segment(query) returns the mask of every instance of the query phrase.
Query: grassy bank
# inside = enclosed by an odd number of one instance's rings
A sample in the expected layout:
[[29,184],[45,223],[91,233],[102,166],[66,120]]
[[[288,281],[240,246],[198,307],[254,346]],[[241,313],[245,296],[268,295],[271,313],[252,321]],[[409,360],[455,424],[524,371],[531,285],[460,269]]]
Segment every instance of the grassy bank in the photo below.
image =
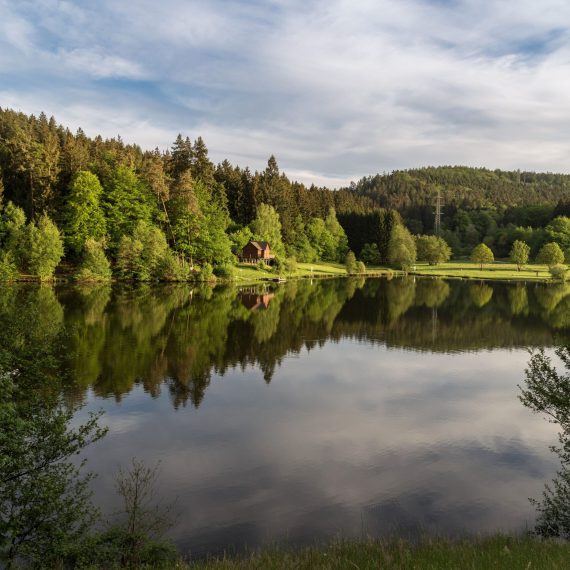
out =
[[[553,281],[547,266],[534,264],[526,266],[519,271],[516,265],[508,262],[497,262],[485,265],[482,270],[479,265],[464,261],[452,261],[433,266],[423,263],[416,263],[408,274],[424,276],[485,280],[530,281]],[[343,264],[333,263],[318,262],[314,263],[299,263],[296,274],[286,276],[286,278],[310,278],[341,277],[347,275]],[[277,275],[269,269],[261,270],[254,266],[246,264],[238,264],[236,271],[236,280],[246,282],[275,279]],[[391,276],[403,274],[403,272],[385,267],[369,266],[363,276]]]
[[[342,277],[347,275],[344,264],[328,262],[316,262],[314,263],[297,263],[297,270],[294,274],[282,276],[285,278],[315,278]],[[258,269],[255,265],[247,264],[238,264],[236,270],[235,275],[236,281],[247,281],[270,280],[279,277],[269,268],[262,270]],[[370,276],[391,275],[401,273],[384,267],[369,267],[362,276]]]
[[415,265],[415,269],[411,273],[418,275],[422,275],[438,277],[449,277],[475,279],[526,281],[552,281],[548,266],[544,265],[532,264],[527,265],[518,272],[517,265],[506,262],[496,262],[492,264],[484,265],[482,271],[478,264],[464,261],[453,261],[441,264],[434,266],[419,263]]
[[496,536],[486,539],[451,542],[443,540],[427,541],[415,546],[403,541],[341,542],[321,548],[309,548],[296,551],[280,550],[267,550],[240,558],[226,557],[175,566],[181,570],[230,570],[261,569],[332,570],[336,569],[385,570],[487,570],[493,569],[536,570],[566,569],[570,567],[570,544],[550,541],[540,541],[525,537],[519,538]]

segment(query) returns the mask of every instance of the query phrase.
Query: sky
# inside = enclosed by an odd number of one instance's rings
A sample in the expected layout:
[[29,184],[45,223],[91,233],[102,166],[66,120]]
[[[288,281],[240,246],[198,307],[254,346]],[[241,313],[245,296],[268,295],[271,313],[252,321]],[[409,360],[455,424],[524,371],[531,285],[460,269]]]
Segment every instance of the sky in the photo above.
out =
[[228,158],[234,164],[262,170],[271,154],[292,179],[336,188],[366,175],[422,166],[458,164],[494,168],[570,172],[570,2],[563,0],[335,0],[0,0],[0,107],[38,114],[43,111],[74,131],[81,126],[88,135],[120,136],[145,148],[169,148],[179,132],[191,138],[203,137],[215,162]]

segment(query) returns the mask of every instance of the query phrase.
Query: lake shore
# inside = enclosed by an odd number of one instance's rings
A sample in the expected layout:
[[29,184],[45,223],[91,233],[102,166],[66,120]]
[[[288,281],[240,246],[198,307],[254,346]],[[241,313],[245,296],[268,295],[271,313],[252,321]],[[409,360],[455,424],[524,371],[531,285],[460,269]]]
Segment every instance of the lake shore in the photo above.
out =
[[570,557],[570,543],[566,542],[540,540],[525,536],[515,537],[498,535],[479,539],[452,541],[441,539],[426,540],[417,545],[400,539],[373,541],[340,541],[327,546],[306,548],[297,550],[281,549],[266,549],[244,556],[226,556],[188,563],[181,562],[171,567],[183,570],[229,570],[294,568],[299,570],[320,569],[324,570],[357,568],[361,570],[367,569],[400,570],[408,569],[437,570],[461,569],[486,570],[491,568],[512,569],[540,569],[545,570],[566,568]]
[[[241,285],[258,282],[268,282],[298,279],[321,279],[345,277],[391,277],[408,275],[426,277],[453,279],[524,282],[561,282],[552,278],[547,265],[529,264],[519,270],[515,264],[501,261],[485,265],[481,269],[479,265],[465,261],[452,261],[432,266],[426,263],[416,263],[408,272],[384,266],[368,266],[363,273],[347,274],[344,264],[330,262],[298,263],[296,272],[278,274],[269,267],[264,270],[254,265],[242,263],[236,265],[233,278],[218,277],[209,283],[236,283]],[[77,280],[73,273],[59,273],[47,282],[56,283],[65,283],[69,282],[90,283],[133,282],[130,280],[113,279],[97,281],[89,281]],[[30,282],[40,282],[35,276],[21,275],[12,281],[7,281],[3,283]]]

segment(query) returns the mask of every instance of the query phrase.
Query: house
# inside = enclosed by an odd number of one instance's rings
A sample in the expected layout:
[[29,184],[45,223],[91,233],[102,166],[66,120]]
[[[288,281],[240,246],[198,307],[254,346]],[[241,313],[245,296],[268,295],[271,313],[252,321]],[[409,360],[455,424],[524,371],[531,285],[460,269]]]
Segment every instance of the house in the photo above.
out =
[[270,265],[275,257],[271,252],[269,243],[265,241],[259,241],[251,240],[243,247],[240,258],[240,261],[248,263],[255,263],[260,260],[261,260]]

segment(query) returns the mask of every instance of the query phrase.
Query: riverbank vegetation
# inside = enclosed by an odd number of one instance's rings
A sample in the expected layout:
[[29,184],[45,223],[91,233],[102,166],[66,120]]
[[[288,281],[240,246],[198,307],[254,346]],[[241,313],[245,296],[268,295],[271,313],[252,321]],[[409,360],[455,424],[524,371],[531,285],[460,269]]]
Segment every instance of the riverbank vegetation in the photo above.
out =
[[242,557],[226,557],[173,566],[181,570],[217,570],[274,569],[325,570],[357,568],[363,570],[441,570],[458,569],[487,570],[494,568],[518,570],[522,569],[557,570],[566,566],[570,553],[570,544],[547,541],[538,541],[528,537],[509,537],[500,535],[480,539],[452,541],[440,539],[428,540],[415,544],[403,540],[359,541],[340,541],[328,546],[306,548],[297,550],[279,549],[270,549]]
[[[202,139],[178,136],[168,151],[147,151],[119,139],[89,138],[81,129],[74,133],[42,114],[38,118],[0,108],[0,280],[50,280],[57,276],[85,281],[105,281],[112,278],[133,281],[194,281],[233,280],[241,250],[251,240],[267,241],[276,257],[270,268],[275,275],[303,276],[302,264],[344,265],[348,273],[364,273],[369,265],[407,271],[418,261],[436,265],[469,257],[482,268],[510,256],[520,270],[532,260],[558,269],[550,274],[556,279],[564,278],[570,250],[570,176],[485,170],[459,167],[427,168],[365,178],[347,188],[336,190],[296,183],[280,171],[276,159],[271,155],[265,170],[256,172],[224,161],[215,166]],[[442,195],[441,227],[435,228],[433,210],[437,194]],[[268,268],[260,265],[258,274],[250,274],[250,278],[264,278]]]

